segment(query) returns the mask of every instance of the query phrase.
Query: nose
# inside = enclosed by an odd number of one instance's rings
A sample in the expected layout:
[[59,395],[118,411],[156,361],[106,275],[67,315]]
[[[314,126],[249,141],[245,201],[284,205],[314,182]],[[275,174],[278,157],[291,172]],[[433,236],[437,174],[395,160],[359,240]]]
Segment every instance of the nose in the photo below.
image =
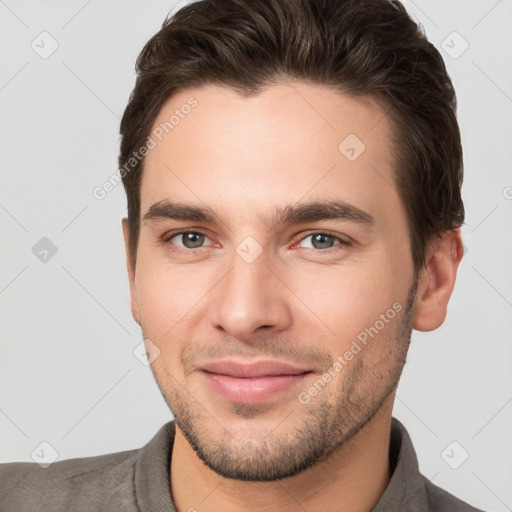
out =
[[292,321],[291,311],[289,306],[290,292],[279,278],[275,269],[271,269],[268,259],[264,253],[252,262],[246,262],[239,254],[234,253],[229,270],[212,291],[210,297],[208,317],[211,325],[217,330],[221,330],[240,340],[247,340],[254,337],[258,330],[269,334],[284,330],[289,327]]

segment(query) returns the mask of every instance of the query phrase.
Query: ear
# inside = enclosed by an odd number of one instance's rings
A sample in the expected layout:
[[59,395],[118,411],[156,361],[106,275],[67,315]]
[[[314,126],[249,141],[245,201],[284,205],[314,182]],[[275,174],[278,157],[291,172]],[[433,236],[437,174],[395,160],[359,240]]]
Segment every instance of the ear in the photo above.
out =
[[463,255],[463,247],[460,227],[444,234],[428,251],[425,262],[425,266],[419,276],[416,300],[416,309],[413,324],[413,328],[419,331],[432,331],[442,325],[446,317],[448,303],[455,284],[457,270]]
[[130,255],[129,242],[129,227],[127,218],[122,218],[122,228],[125,246],[126,262],[128,274],[130,291],[131,303],[131,309],[132,315],[135,321],[140,325],[140,313],[135,284],[135,270],[132,266]]

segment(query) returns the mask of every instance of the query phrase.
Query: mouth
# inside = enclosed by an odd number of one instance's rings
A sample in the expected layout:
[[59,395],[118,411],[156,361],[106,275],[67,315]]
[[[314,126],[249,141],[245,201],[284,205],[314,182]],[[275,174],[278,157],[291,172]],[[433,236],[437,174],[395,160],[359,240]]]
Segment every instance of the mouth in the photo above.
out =
[[222,360],[209,363],[200,368],[201,372],[205,379],[209,389],[231,402],[242,403],[262,403],[292,390],[314,372],[309,369],[298,367],[289,363],[274,361],[259,361],[255,363],[243,363],[230,360]]

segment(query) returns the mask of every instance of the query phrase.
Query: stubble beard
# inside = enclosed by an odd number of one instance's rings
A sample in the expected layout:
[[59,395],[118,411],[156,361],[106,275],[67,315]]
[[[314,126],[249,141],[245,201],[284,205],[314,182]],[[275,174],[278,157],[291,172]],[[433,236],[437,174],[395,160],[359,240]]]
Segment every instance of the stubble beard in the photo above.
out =
[[[297,401],[284,411],[282,420],[277,420],[274,428],[265,433],[251,428],[246,430],[234,429],[215,418],[215,411],[209,411],[176,382],[163,367],[163,375],[154,373],[157,384],[174,417],[176,425],[202,462],[221,477],[244,481],[272,481],[293,476],[327,459],[336,449],[349,440],[372,419],[389,396],[396,390],[406,359],[411,337],[417,279],[409,290],[405,306],[393,329],[388,328],[381,338],[369,343],[387,343],[387,352],[381,352],[381,360],[368,365],[368,360],[358,355],[313,399],[306,406]],[[268,404],[236,404],[232,403],[230,412],[235,418],[247,420],[243,423],[256,422],[269,408]],[[373,347],[367,346],[363,351],[371,351]]]

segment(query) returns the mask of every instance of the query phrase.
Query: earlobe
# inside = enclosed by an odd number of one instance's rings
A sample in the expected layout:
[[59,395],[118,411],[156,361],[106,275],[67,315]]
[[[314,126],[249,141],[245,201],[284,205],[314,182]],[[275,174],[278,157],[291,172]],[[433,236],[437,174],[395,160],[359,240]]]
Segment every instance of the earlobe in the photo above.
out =
[[448,303],[452,293],[455,283],[457,270],[463,255],[463,248],[460,227],[445,234],[430,250],[427,255],[425,267],[419,278],[415,312],[413,328],[419,331],[431,331],[440,327],[446,318]]
[[122,228],[125,248],[126,262],[128,274],[130,293],[131,308],[132,316],[136,322],[140,325],[140,311],[137,297],[137,293],[135,283],[135,270],[132,265],[130,254],[129,233],[129,226],[127,218],[122,218]]

